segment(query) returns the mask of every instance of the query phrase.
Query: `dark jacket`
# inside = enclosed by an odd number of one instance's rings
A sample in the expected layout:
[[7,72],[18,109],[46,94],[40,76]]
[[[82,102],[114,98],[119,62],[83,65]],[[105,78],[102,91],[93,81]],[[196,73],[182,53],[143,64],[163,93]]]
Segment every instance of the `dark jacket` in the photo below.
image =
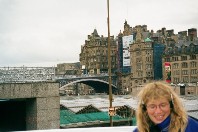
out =
[[186,128],[185,132],[198,132],[198,121],[190,117],[188,119],[188,124]]
[[[155,125],[151,125],[150,128],[150,132],[168,132],[168,128],[170,123],[170,116],[166,118],[162,123]],[[197,121],[194,119],[190,117],[188,117],[188,122],[185,132],[198,132],[198,121]],[[138,131],[137,127],[133,132],[138,132]]]

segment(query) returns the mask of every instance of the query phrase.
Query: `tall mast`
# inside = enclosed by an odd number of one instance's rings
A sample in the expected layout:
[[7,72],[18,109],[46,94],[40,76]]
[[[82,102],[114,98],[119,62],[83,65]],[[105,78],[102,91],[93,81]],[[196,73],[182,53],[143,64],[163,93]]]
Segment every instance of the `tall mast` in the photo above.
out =
[[[110,35],[110,26],[109,11],[109,0],[107,0],[107,6],[108,16],[107,20],[108,26],[108,67],[109,81],[109,108],[112,108],[112,99],[113,101],[112,96],[112,88],[111,83],[112,85],[111,70],[111,51],[110,46],[111,48]],[[112,117],[112,115],[110,115],[110,126],[113,126]]]

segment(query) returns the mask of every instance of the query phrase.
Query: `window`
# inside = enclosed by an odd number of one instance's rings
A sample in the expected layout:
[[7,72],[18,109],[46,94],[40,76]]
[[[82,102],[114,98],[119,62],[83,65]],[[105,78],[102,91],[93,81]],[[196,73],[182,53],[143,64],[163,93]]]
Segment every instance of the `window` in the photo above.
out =
[[178,57],[172,57],[172,61],[178,61]]
[[152,70],[152,65],[150,64],[146,64],[146,69],[150,70],[151,68]]
[[174,83],[179,83],[179,81],[180,83],[179,78],[174,77],[173,80]]
[[176,70],[176,75],[180,75],[180,70]]
[[191,77],[191,82],[195,82],[194,83],[198,82],[198,78],[196,77]]
[[196,55],[190,55],[190,59],[192,60],[196,60]]
[[188,75],[188,70],[182,70],[182,75]]
[[189,65],[185,62],[182,63],[182,68],[187,68],[188,66]]
[[143,73],[142,75],[142,72],[138,72],[138,76],[141,77],[142,77]]
[[188,81],[188,76],[187,78],[186,76],[182,78],[182,81],[185,83],[189,82]]
[[171,66],[173,66],[173,69],[175,69],[179,68],[179,64],[177,63],[175,63]]
[[142,70],[142,64],[138,63],[140,64],[137,64],[137,70]]
[[170,58],[165,58],[166,63],[167,62],[170,62]]
[[187,56],[181,56],[181,60],[184,61],[182,60],[187,60]]
[[195,75],[197,74],[197,69],[193,69],[192,68],[191,73],[192,75],[196,74]]
[[195,52],[195,46],[192,44],[191,43],[190,50],[192,53]]
[[190,62],[190,64],[191,68],[196,67],[197,67],[197,63],[194,61],[192,62]]

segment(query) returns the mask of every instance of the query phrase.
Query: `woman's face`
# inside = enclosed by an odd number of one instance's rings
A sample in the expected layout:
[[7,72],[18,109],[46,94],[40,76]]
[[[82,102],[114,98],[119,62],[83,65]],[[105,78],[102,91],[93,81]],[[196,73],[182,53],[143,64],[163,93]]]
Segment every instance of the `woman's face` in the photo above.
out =
[[164,121],[170,114],[170,105],[168,100],[164,98],[162,98],[160,99],[152,100],[148,101],[147,105],[146,103],[147,112],[149,117],[153,122],[154,124],[158,124]]

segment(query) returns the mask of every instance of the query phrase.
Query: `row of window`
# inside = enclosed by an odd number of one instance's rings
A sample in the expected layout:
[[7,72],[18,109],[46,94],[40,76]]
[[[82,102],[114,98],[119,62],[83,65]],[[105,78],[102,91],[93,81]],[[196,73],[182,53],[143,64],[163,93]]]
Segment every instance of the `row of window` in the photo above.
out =
[[[89,69],[93,69],[97,68],[96,66],[94,63],[90,63],[87,68]],[[108,68],[108,64],[103,64],[105,63],[99,65],[101,66],[99,67],[97,67],[102,69],[103,68],[107,69],[105,68]],[[112,63],[111,67],[113,68],[117,68],[117,67],[116,63]]]
[[[182,70],[181,73],[183,75],[189,75],[189,71],[191,75],[195,75],[198,74],[197,69],[191,69],[190,71],[186,70]],[[175,70],[174,72],[173,70],[173,75],[180,75],[180,70]]]
[[[197,67],[197,62],[193,61],[194,62],[190,62],[190,67],[193,68]],[[188,63],[187,62],[183,62],[182,64],[181,62],[181,68],[189,68],[188,67]],[[172,65],[173,69],[175,69],[180,68],[179,65],[179,63],[173,63]]]
[[[142,70],[142,64],[141,63],[137,63],[136,68],[138,70]],[[152,69],[152,64],[146,64],[146,70],[152,70],[153,68]]]
[[195,55],[190,55],[188,59],[188,56],[181,56],[181,58],[177,56],[171,57],[173,58],[167,57],[165,57],[165,61],[167,62],[174,61],[178,61],[182,60],[180,61],[191,60],[196,60],[197,58],[197,56]]
[[[152,53],[152,51],[150,50],[146,50],[146,55],[151,55]],[[140,56],[142,52],[140,51],[136,51],[136,56]]]
[[179,83],[181,82],[186,83],[190,83],[188,82],[194,83],[198,82],[198,78],[196,77],[190,77],[190,78],[187,76],[185,76],[181,78],[181,81],[180,78],[174,77],[173,80],[174,83]]
[[[171,60],[173,61],[177,61],[182,60],[180,61],[191,60],[196,60],[197,58],[195,54],[187,56],[180,56],[182,57],[176,56],[172,57]],[[188,57],[189,57],[189,58],[188,59]]]
[[[153,57],[150,56],[146,57],[146,62],[152,62],[152,58]],[[136,58],[136,63],[141,62],[142,62],[142,57],[138,57],[140,58]]]
[[153,76],[153,72],[146,72],[146,76],[149,77]]

